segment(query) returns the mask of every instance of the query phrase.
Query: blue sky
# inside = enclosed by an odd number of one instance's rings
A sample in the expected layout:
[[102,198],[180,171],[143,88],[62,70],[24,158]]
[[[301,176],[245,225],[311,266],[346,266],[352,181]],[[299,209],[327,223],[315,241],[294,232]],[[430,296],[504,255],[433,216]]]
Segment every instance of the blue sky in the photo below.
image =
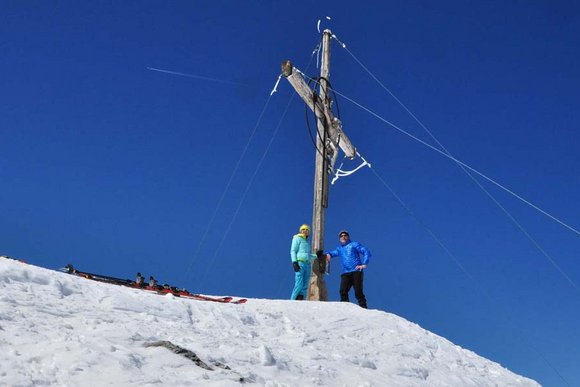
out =
[[[319,18],[378,79],[391,90],[456,158],[485,174],[573,228],[564,227],[481,177],[476,178],[525,230],[529,238],[456,164],[353,104],[350,99],[436,148],[433,138],[334,40],[332,44],[331,76],[346,133],[371,166],[332,185],[325,237],[327,249],[337,245],[337,231],[344,228],[374,253],[364,283],[369,306],[399,315],[547,386],[580,385],[580,290],[580,203],[579,159],[580,7],[572,1],[540,2],[502,1],[480,2],[334,2],[332,7],[313,2],[144,2],[109,4],[66,2],[1,2],[0,118],[0,252],[52,269],[71,263],[84,270],[131,278],[138,271],[196,292],[264,298],[288,298],[294,279],[289,257],[290,239],[302,223],[311,223],[314,150],[307,130],[304,107],[283,79],[272,99],[268,99],[285,58],[313,77],[318,71],[310,56],[320,37],[316,28]],[[327,281],[331,300],[338,300],[339,266],[335,261]],[[190,77],[152,71],[148,67],[194,75]],[[383,181],[398,195],[405,207],[387,189]]]

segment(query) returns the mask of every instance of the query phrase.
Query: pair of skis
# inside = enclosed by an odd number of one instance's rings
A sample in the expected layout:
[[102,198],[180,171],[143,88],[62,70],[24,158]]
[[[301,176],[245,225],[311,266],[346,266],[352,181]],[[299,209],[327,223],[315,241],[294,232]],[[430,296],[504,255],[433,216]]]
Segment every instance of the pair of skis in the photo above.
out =
[[155,293],[161,295],[171,294],[176,297],[205,301],[236,304],[242,304],[247,302],[246,298],[236,299],[228,296],[224,297],[216,297],[190,293],[189,291],[166,285],[155,285],[151,286],[139,283],[135,281],[127,279],[123,279],[104,275],[80,271],[72,266],[70,263],[65,268],[61,269],[63,272],[99,282],[134,288]]

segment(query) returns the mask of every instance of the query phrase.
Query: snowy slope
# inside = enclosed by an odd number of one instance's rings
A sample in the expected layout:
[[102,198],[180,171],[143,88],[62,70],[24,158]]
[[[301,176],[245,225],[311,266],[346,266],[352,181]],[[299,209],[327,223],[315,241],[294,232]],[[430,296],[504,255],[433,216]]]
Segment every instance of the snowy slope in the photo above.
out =
[[[48,385],[53,386],[131,386],[154,385],[181,386],[237,386],[241,377],[248,384],[273,386],[538,386],[534,381],[514,374],[500,366],[394,315],[375,310],[364,310],[353,304],[250,299],[246,305],[219,304],[157,295],[138,290],[99,283],[5,259],[0,261],[0,386]],[[168,341],[194,352],[207,364],[220,362],[232,368],[202,369],[186,358],[161,347],[144,346],[155,341]]]

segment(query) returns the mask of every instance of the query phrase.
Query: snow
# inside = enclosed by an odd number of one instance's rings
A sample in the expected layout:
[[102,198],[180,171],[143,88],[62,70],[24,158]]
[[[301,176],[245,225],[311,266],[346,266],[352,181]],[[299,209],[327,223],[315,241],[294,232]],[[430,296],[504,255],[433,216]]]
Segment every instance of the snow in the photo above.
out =
[[[157,295],[139,290],[96,282],[12,260],[0,259],[0,386],[132,386],[155,385],[188,386],[233,386],[241,383],[264,386],[539,386],[536,382],[513,373],[495,363],[457,346],[447,340],[397,316],[378,310],[365,310],[352,303],[316,302],[251,299],[244,305],[222,304]],[[193,352],[214,370],[203,369],[187,358],[162,347],[145,345],[165,340]],[[219,368],[216,363],[227,365],[230,369]]]

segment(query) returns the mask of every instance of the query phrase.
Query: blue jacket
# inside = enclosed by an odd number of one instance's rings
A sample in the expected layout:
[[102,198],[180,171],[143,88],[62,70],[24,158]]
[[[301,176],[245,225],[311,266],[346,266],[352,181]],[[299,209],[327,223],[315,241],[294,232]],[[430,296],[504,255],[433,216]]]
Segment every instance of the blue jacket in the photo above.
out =
[[349,240],[343,245],[339,246],[335,249],[326,253],[333,257],[341,256],[342,274],[357,271],[356,266],[361,265],[368,265],[369,260],[371,257],[371,253],[368,249],[358,242]]
[[310,243],[307,238],[301,234],[297,234],[293,236],[290,253],[292,262],[300,261],[309,263],[312,255],[312,249]]

